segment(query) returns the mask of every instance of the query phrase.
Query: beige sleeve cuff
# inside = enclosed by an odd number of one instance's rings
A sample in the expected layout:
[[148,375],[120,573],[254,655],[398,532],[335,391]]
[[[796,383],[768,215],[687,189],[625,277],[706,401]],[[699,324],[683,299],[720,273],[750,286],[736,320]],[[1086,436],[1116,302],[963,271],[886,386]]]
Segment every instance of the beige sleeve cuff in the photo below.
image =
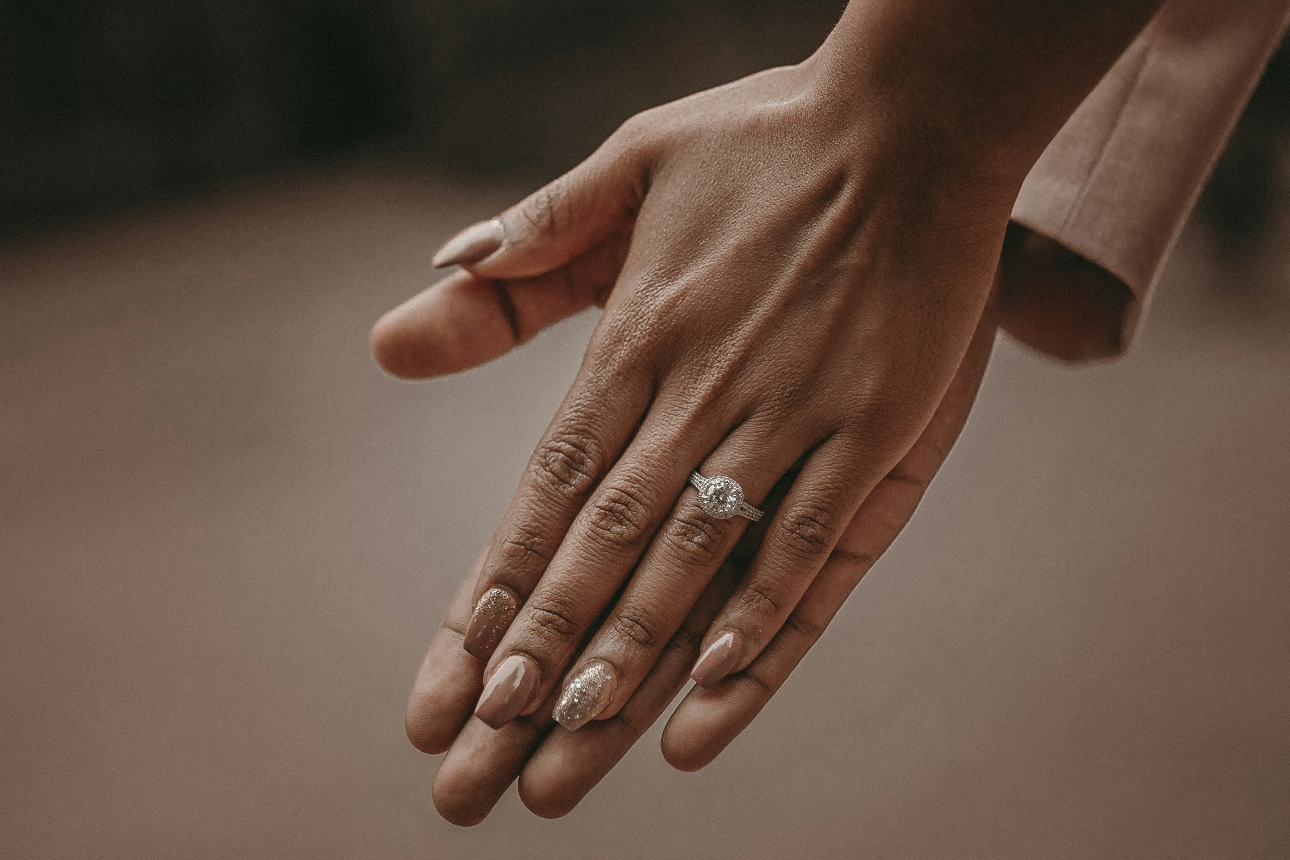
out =
[[1074,114],[1040,158],[1023,185],[1013,211],[1013,221],[1054,240],[1120,278],[1134,294],[1123,315],[1121,347],[1131,343],[1165,263],[1227,139],[1290,22],[1290,0],[1169,0]]

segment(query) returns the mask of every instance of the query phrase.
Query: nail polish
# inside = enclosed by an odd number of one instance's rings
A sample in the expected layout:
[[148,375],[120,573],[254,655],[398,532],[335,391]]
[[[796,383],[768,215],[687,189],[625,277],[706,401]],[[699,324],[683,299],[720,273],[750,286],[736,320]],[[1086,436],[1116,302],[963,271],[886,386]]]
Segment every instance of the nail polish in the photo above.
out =
[[501,662],[487,683],[475,709],[475,716],[494,729],[498,729],[515,719],[529,703],[538,685],[539,669],[533,660],[523,655],[512,654]]
[[504,232],[500,220],[493,219],[469,226],[447,242],[437,251],[432,260],[434,267],[441,268],[452,265],[468,265],[479,262],[499,250],[504,242]]
[[487,659],[495,649],[518,612],[519,604],[514,594],[502,587],[494,587],[486,591],[479,601],[473,613],[464,638],[463,647],[466,652],[480,659]]
[[594,661],[586,666],[567,684],[553,713],[553,718],[566,729],[573,731],[579,728],[602,712],[612,699],[617,683],[617,679],[612,669],[602,661]]
[[700,686],[705,688],[713,686],[729,675],[742,658],[743,650],[743,639],[737,632],[727,631],[715,639],[703,653],[694,666],[690,674],[692,679]]

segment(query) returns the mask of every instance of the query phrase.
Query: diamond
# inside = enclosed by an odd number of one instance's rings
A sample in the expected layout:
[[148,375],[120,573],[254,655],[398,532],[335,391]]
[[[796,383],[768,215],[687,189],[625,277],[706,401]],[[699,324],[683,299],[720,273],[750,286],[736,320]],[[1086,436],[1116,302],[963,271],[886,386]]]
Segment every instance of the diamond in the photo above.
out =
[[735,515],[743,502],[743,490],[737,482],[727,476],[716,476],[709,479],[699,495],[699,504],[704,512],[718,519],[729,519]]

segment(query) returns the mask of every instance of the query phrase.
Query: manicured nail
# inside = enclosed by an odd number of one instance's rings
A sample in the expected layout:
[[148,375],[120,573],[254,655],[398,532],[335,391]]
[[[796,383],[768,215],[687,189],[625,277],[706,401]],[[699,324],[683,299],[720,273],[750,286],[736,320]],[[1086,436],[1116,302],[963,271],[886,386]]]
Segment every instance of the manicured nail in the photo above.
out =
[[518,599],[508,590],[500,587],[489,588],[480,599],[474,611],[463,641],[463,647],[466,652],[480,659],[488,659],[500,641],[517,614],[519,607]]
[[445,243],[433,257],[433,264],[437,269],[455,264],[467,265],[479,262],[500,249],[504,242],[504,232],[500,220],[493,219],[470,226]]
[[601,661],[594,661],[586,666],[567,684],[553,713],[553,718],[566,729],[574,731],[596,717],[609,703],[615,691],[617,680],[612,669]]
[[690,674],[692,679],[700,686],[706,688],[715,685],[727,676],[741,660],[743,651],[743,639],[737,632],[727,631],[712,642],[697,661]]
[[526,656],[513,654],[502,661],[487,683],[475,709],[475,716],[494,729],[498,729],[515,719],[530,701],[538,685],[539,669],[535,662]]

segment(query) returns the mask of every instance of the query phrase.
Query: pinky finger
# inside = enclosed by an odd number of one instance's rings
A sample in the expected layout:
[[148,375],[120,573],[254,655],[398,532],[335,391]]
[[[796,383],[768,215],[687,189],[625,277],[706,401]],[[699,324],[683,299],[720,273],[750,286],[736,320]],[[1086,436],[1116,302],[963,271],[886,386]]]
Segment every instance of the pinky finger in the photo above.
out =
[[987,365],[997,329],[997,317],[993,303],[986,310],[960,369],[927,428],[899,464],[873,489],[855,515],[830,556],[774,639],[744,671],[730,676],[711,688],[694,687],[670,717],[661,740],[665,760],[681,771],[695,771],[707,765],[750,724],[815,643],[858,582],[895,539],[916,510],[925,489],[939,469],[966,422]]
[[[881,502],[886,496],[909,495],[913,485],[886,479],[875,488],[844,536],[776,636],[745,671],[737,673],[708,688],[694,687],[669,719],[662,738],[663,755],[678,770],[694,771],[707,765],[747,727],[778,690],[818,638],[861,578],[894,537],[874,533],[884,530],[876,518],[866,512],[870,502]],[[917,502],[901,500],[911,513]]]

